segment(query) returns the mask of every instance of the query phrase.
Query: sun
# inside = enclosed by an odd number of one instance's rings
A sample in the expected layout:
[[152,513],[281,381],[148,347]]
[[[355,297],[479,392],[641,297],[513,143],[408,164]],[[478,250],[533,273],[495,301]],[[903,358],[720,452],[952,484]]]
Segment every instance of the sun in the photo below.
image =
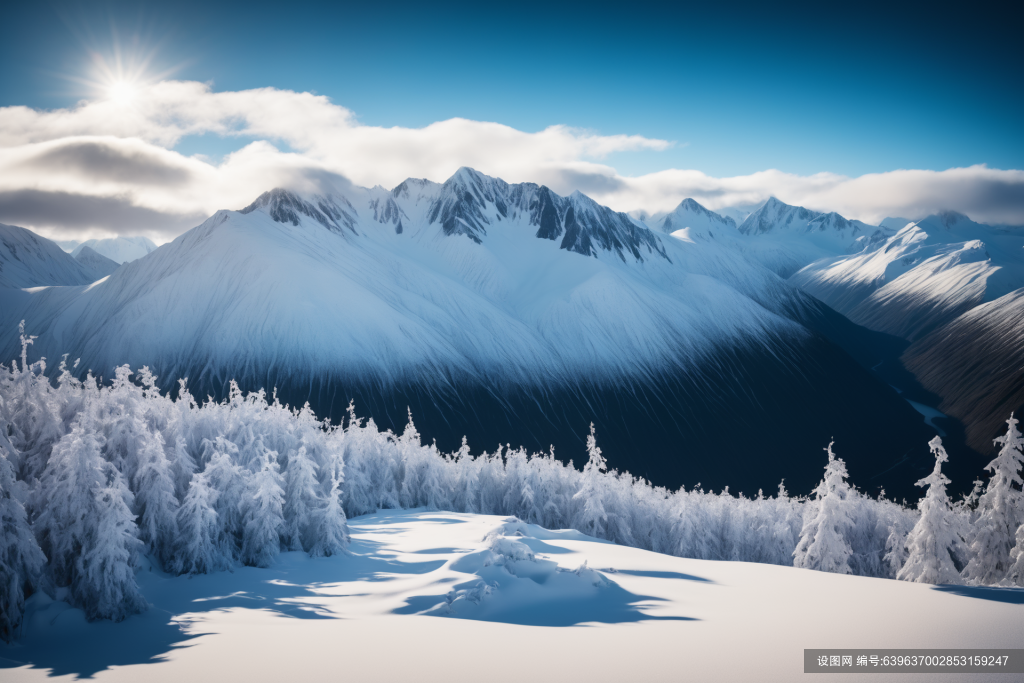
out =
[[120,104],[129,104],[135,99],[138,89],[134,83],[124,80],[116,80],[107,87],[107,94],[109,99],[114,102]]

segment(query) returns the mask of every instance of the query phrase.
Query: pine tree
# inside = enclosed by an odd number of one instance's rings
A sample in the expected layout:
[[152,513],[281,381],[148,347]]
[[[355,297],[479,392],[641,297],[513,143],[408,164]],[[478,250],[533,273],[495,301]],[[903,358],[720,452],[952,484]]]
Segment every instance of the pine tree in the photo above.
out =
[[572,498],[582,501],[582,507],[573,526],[583,532],[595,537],[603,538],[608,518],[603,499],[603,481],[602,474],[607,470],[607,463],[600,448],[596,444],[595,428],[592,422],[587,440],[588,461],[584,468],[581,488]]
[[842,574],[852,573],[849,562],[852,552],[847,536],[853,525],[849,502],[854,492],[846,481],[848,475],[844,461],[836,457],[832,450],[833,442],[826,448],[829,458],[823,479],[815,490],[816,500],[808,508],[799,542],[793,553],[793,566]]
[[229,568],[233,561],[233,543],[227,543],[228,537],[223,531],[216,508],[218,492],[210,486],[208,473],[202,472],[193,476],[185,498],[177,513],[177,524],[179,531],[172,568],[174,572],[181,574],[199,574]]
[[954,565],[953,556],[960,548],[962,541],[957,532],[957,527],[946,491],[949,480],[941,471],[941,464],[949,460],[940,437],[936,436],[928,445],[936,459],[933,472],[916,484],[927,488],[925,495],[919,503],[920,518],[907,538],[906,546],[909,553],[906,561],[897,575],[897,579],[932,584],[951,584],[960,583],[959,572]]
[[888,569],[891,577],[895,578],[906,563],[909,553],[906,545],[909,532],[903,532],[897,524],[893,524],[889,527],[889,531],[885,545],[885,553],[883,556],[883,561]]
[[290,550],[301,550],[309,548],[309,529],[313,522],[313,513],[323,505],[320,499],[320,483],[318,478],[316,465],[309,456],[304,445],[289,455],[285,476],[285,503],[284,510],[285,528],[283,535],[285,546]]
[[1024,439],[1017,428],[1018,420],[1012,415],[1007,421],[1007,433],[993,441],[1003,445],[995,459],[985,467],[992,473],[984,494],[980,497],[977,508],[978,516],[970,530],[969,550],[972,556],[962,575],[966,581],[984,584],[997,583],[1005,576],[1010,566],[1010,551],[1013,547],[1015,532],[1024,520],[1024,500],[1020,489],[1022,482],[1020,472],[1024,462]]
[[1012,563],[1007,574],[1006,581],[1012,585],[1024,587],[1024,524],[1021,524],[1018,528],[1015,535],[1015,545],[1010,554],[1010,558]]
[[204,440],[204,460],[206,464],[202,472],[209,485],[217,494],[213,500],[217,514],[218,534],[218,547],[223,549],[234,559],[238,559],[240,542],[243,532],[243,508],[246,503],[246,495],[250,488],[249,480],[251,475],[233,462],[233,456],[237,455],[238,451],[234,444],[220,436],[212,441]]
[[176,514],[180,505],[175,495],[174,476],[165,454],[163,439],[160,433],[143,430],[142,442],[138,449],[138,466],[135,473],[136,502],[139,512],[139,527],[141,539],[160,562],[165,565],[172,559],[178,534]]
[[84,610],[89,619],[107,618],[117,620],[145,609],[146,604],[139,591],[133,574],[141,544],[131,507],[133,497],[121,473],[101,456],[102,438],[81,415],[73,425],[73,429],[54,448],[40,484],[49,503],[37,521],[42,548],[49,558],[50,573],[57,586],[69,586],[73,602]]
[[123,477],[118,473],[108,478],[108,485],[96,491],[95,540],[83,547],[80,556],[75,560],[76,578],[71,585],[71,593],[77,603],[83,606],[88,618],[120,621],[128,616],[146,610],[147,603],[139,591],[135,578],[136,556],[142,545],[138,539],[138,531],[129,504],[131,494]]
[[46,559],[39,547],[29,525],[25,510],[16,490],[15,470],[7,455],[14,449],[7,439],[7,425],[0,420],[0,639],[9,643],[19,630],[23,616],[26,587],[32,587],[38,582]]
[[311,557],[324,557],[339,554],[347,548],[349,541],[349,537],[347,523],[341,500],[342,482],[342,475],[339,471],[332,474],[332,487],[324,506],[316,510],[314,517],[313,540],[309,553]]
[[281,478],[275,452],[264,449],[258,468],[251,479],[251,487],[244,506],[244,513],[241,557],[244,564],[260,567],[269,567],[280,553],[281,535],[285,527],[283,514],[284,494],[281,484]]

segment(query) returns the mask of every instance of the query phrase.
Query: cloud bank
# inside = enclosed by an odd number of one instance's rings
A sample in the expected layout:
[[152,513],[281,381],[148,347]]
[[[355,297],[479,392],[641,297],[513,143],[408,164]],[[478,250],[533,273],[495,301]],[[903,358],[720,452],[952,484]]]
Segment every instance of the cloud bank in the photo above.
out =
[[[773,195],[786,202],[876,223],[888,215],[916,218],[944,209],[958,210],[979,221],[1024,225],[1024,171],[973,166],[942,171],[900,170],[851,178],[828,173],[801,176],[770,170],[729,178],[716,178],[694,170],[671,169],[634,177],[622,176],[604,160],[613,153],[668,150],[673,142],[632,135],[605,135],[558,125],[536,132],[524,132],[499,123],[453,119],[418,128],[378,127],[361,124],[352,112],[322,96],[268,88],[234,92],[214,92],[209,85],[195,82],[163,81],[140,88],[131,99],[84,101],[69,109],[43,111],[22,107],[0,108],[0,222],[21,224],[55,238],[77,238],[112,234],[144,234],[164,242],[221,208],[242,208],[265,190],[278,186],[315,186],[350,183],[393,187],[409,176],[443,181],[462,165],[514,182],[537,181],[564,195],[577,189],[618,210],[669,211],[688,196],[713,209],[758,203]],[[185,156],[173,148],[192,135],[212,135],[238,139],[241,148],[216,163],[200,155]]]

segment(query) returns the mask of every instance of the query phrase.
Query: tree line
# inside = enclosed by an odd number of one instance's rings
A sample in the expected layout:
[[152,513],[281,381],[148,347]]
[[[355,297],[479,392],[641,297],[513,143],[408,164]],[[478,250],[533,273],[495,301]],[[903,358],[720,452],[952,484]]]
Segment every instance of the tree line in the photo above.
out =
[[757,562],[919,582],[1024,585],[1024,495],[1021,491],[1024,440],[1012,415],[986,482],[977,481],[971,494],[951,501],[941,466],[948,459],[938,436],[929,444],[936,459],[933,472],[917,483],[924,495],[915,507],[864,494],[850,483],[844,462],[828,444],[823,479],[810,495],[791,496],[781,482],[774,495],[667,489],[626,473],[608,469],[592,426],[582,471],[555,458],[553,452],[531,454],[507,445],[473,456],[466,442],[453,454],[423,443],[411,417],[400,435],[357,417],[353,405],[341,426],[317,418],[308,405],[293,409],[262,391],[243,394],[235,383],[224,401],[196,400],[182,379],[175,399],[159,391],[151,370],[118,367],[111,382],[76,378],[64,357],[53,382],[45,376],[46,361],[27,362],[32,339],[22,331],[22,358],[0,368],[0,635],[7,641],[17,635],[28,594],[66,588],[67,599],[92,619],[122,619],[147,607],[134,576],[143,555],[174,574],[210,573],[238,565],[269,566],[281,551],[304,551],[315,557],[344,553],[348,544],[347,518],[387,508],[418,508],[513,516],[551,529],[570,528],[617,543],[684,557]]

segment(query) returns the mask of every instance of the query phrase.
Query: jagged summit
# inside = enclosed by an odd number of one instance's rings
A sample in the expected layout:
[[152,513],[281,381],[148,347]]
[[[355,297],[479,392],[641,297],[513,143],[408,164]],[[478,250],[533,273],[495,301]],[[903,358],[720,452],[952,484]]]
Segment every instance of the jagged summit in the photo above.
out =
[[766,203],[746,218],[738,227],[739,231],[744,234],[763,234],[782,229],[805,230],[810,222],[822,214],[802,207],[789,205],[772,196],[768,199]]
[[411,234],[430,226],[439,226],[445,237],[463,236],[480,245],[494,226],[515,230],[519,226],[532,228],[537,238],[557,241],[561,249],[587,256],[600,257],[600,252],[611,252],[623,260],[643,261],[652,257],[668,259],[663,245],[644,223],[602,205],[577,190],[566,198],[534,183],[512,184],[463,166],[442,184],[423,179],[408,178],[390,191],[383,188],[354,188],[345,195],[335,193],[306,195],[289,189],[277,188],[264,193],[238,213],[264,212],[278,223],[298,226],[303,219],[309,219],[333,232],[358,234],[357,225],[367,226],[367,222],[390,226],[396,235]]
[[440,187],[440,184],[430,180],[415,178],[408,178],[391,190],[392,196],[397,199],[402,198],[408,199],[414,193],[421,194],[427,191],[435,190]]
[[326,228],[339,233],[347,229],[354,234],[356,225],[355,210],[348,200],[338,195],[314,195],[307,200],[294,192],[283,188],[276,188],[262,194],[252,203],[238,212],[245,214],[258,210],[262,210],[278,223],[290,223],[295,226],[299,225],[301,216],[307,216]]
[[691,198],[686,198],[671,212],[663,216],[653,218],[651,224],[662,232],[671,233],[687,228],[691,230],[691,237],[697,234],[708,236],[712,236],[717,232],[731,233],[736,230],[736,222],[731,218],[723,216],[710,210]]

